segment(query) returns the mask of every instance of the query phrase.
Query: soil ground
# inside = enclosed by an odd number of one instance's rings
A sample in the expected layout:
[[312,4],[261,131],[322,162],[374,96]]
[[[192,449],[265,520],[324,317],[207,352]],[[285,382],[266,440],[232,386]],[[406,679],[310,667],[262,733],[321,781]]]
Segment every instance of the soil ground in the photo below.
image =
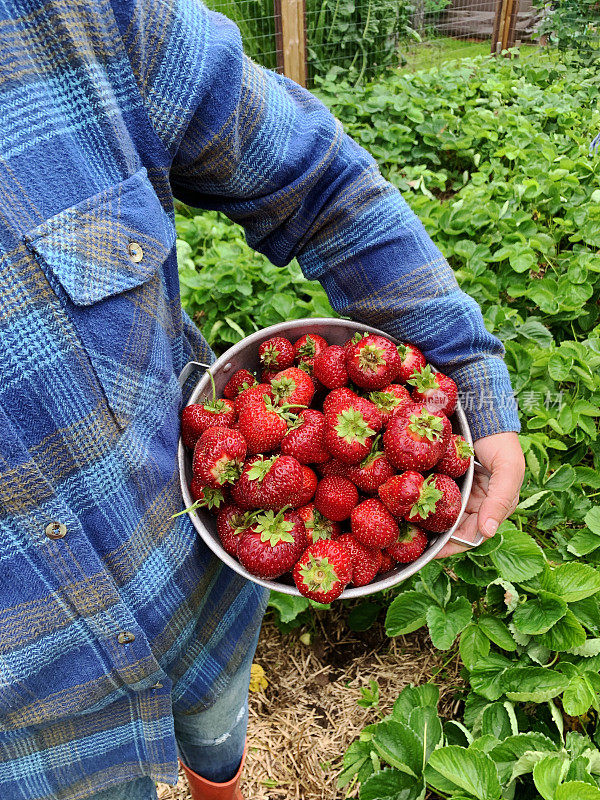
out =
[[[438,684],[441,692],[440,713],[447,718],[456,716],[462,687],[458,657],[435,650],[423,631],[390,640],[385,634],[381,620],[365,632],[353,633],[346,624],[347,608],[340,603],[340,610],[316,611],[308,645],[305,627],[282,635],[270,613],[264,622],[255,660],[264,669],[269,687],[250,694],[249,748],[242,786],[244,796],[253,800],[339,800],[357,796],[357,792],[336,789],[344,751],[364,727],[389,711],[400,690],[409,683],[418,684],[431,680]],[[159,800],[191,800],[185,780],[182,775],[176,787],[158,785]],[[362,687],[368,687],[371,680],[378,682],[380,697],[377,709],[358,706]]]

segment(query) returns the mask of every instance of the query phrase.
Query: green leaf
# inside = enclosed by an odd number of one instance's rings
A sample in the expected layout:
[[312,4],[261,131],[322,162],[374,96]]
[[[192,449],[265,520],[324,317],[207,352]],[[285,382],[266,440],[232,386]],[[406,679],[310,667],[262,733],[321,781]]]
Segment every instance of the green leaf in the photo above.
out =
[[539,594],[518,607],[513,615],[513,623],[518,630],[525,634],[534,635],[544,633],[567,613],[567,604],[561,597],[541,590]]
[[307,598],[288,595],[274,591],[271,591],[269,598],[268,605],[277,609],[282,623],[288,623],[292,621],[301,613],[309,607],[309,602]]
[[486,591],[486,601],[488,605],[496,605],[501,602],[506,606],[506,610],[513,611],[517,608],[519,601],[519,593],[514,584],[501,578],[498,578],[490,583]]
[[559,785],[564,778],[569,768],[569,762],[564,754],[553,754],[546,756],[536,763],[533,768],[533,777],[535,786],[544,800],[553,800],[557,786]]
[[585,642],[586,636],[585,631],[571,610],[567,610],[566,614],[545,633],[539,635],[538,642],[549,649],[560,652],[567,651],[580,646]]
[[551,491],[564,491],[571,487],[575,481],[576,475],[574,468],[569,464],[563,464],[545,481],[545,488]]
[[348,626],[351,630],[359,632],[369,629],[375,622],[381,610],[381,604],[368,601],[364,601],[353,608],[348,616],[347,621]]
[[423,706],[414,709],[409,716],[408,725],[410,729],[416,733],[423,743],[423,764],[427,761],[432,751],[439,745],[442,738],[442,724],[435,708],[431,706]]
[[385,768],[371,776],[360,786],[360,800],[417,800],[422,794],[424,790],[422,782],[404,773],[394,769]]
[[421,774],[423,745],[417,736],[407,725],[394,719],[383,721],[376,726],[372,740],[372,744],[382,759],[392,766],[401,771],[417,777]]
[[585,524],[587,525],[591,532],[600,536],[600,506],[595,506],[588,511],[584,518]]
[[511,666],[512,662],[505,657],[497,653],[492,652],[485,658],[480,660],[479,662],[471,672],[470,678],[472,687],[474,691],[491,701],[498,700],[502,695],[504,690],[502,686],[502,676],[505,670]]
[[513,734],[510,717],[504,705],[498,702],[494,702],[485,709],[482,716],[482,730],[483,734],[491,734],[500,741]]
[[561,565],[543,575],[542,582],[544,588],[560,596],[568,603],[584,599],[600,591],[600,572],[591,566],[578,562],[570,562]]
[[458,635],[467,625],[472,617],[472,606],[465,597],[459,597],[444,609],[431,604],[426,613],[426,618],[432,641],[435,647],[442,650],[450,648]]
[[553,800],[600,800],[600,789],[582,781],[570,781],[564,783],[557,787]]
[[518,582],[528,580],[543,570],[545,562],[543,554],[540,548],[531,537],[517,529],[513,526],[503,530],[503,540],[502,547],[492,553],[490,557],[502,577],[507,580]]
[[552,740],[540,733],[521,733],[508,737],[489,752],[496,765],[500,779],[503,785],[509,782],[515,766],[519,760],[528,752],[545,751],[556,751],[557,747]]
[[593,532],[585,528],[576,532],[571,538],[567,546],[567,550],[577,556],[584,556],[600,547],[600,535]]
[[566,676],[543,667],[512,667],[505,671],[501,679],[501,685],[509,700],[526,702],[530,701],[540,703],[550,699],[562,693],[568,684]]
[[414,709],[420,707],[433,707],[435,710],[439,701],[439,688],[434,684],[430,683],[426,683],[416,687],[410,685],[406,686],[400,693],[394,704],[392,716],[402,722],[406,722]]
[[490,648],[490,641],[486,635],[482,632],[477,623],[471,623],[462,632],[459,643],[459,651],[463,662],[468,669],[472,670],[482,658],[488,655]]
[[571,716],[579,716],[587,712],[592,705],[596,702],[596,694],[585,674],[572,677],[569,684],[564,692],[562,700],[565,713]]
[[501,620],[489,614],[484,614],[479,617],[478,622],[480,628],[487,637],[495,644],[499,647],[505,650],[512,651],[516,649],[517,645],[506,624]]
[[431,599],[425,594],[412,590],[401,592],[391,603],[386,614],[385,626],[387,635],[391,637],[410,633],[425,625],[427,611],[431,605]]
[[479,752],[466,749],[456,745],[451,745],[437,750],[432,753],[425,771],[426,781],[441,792],[457,794],[457,790],[463,790],[479,800],[499,800],[501,793],[501,789],[494,763],[489,756]]

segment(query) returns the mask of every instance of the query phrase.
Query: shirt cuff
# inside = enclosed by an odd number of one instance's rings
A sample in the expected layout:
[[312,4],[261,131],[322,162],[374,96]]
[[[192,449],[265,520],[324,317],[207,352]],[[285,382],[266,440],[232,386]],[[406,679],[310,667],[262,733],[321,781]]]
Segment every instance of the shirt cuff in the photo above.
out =
[[516,399],[511,384],[507,368],[502,359],[498,357],[489,357],[475,361],[456,370],[447,373],[457,383],[459,400],[467,418],[471,432],[474,441],[480,438],[498,433],[512,431],[517,432],[521,430]]

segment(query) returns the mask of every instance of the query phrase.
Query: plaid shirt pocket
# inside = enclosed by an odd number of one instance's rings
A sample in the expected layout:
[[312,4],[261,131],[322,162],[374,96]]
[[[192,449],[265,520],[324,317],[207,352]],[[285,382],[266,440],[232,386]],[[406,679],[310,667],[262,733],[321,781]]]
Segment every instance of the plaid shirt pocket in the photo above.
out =
[[162,207],[144,168],[129,178],[55,215],[28,233],[26,241],[38,260],[72,324],[91,363],[118,425],[123,429],[150,402],[156,401],[173,375],[172,349],[173,319],[162,267],[175,245],[175,231],[173,223]]

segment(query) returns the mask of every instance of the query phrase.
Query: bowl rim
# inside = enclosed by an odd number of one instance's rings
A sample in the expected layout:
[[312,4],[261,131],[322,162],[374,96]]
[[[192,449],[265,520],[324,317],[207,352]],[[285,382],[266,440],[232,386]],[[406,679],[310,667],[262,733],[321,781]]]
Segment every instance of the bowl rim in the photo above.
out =
[[[205,371],[190,393],[185,406],[194,403],[208,395],[211,385],[209,371],[213,375],[232,370],[231,360],[234,354],[259,344],[267,338],[277,335],[285,335],[290,330],[300,336],[299,330],[313,325],[338,327],[347,326],[358,332],[365,332],[382,335],[399,345],[401,340],[377,328],[348,319],[319,317],[286,321],[258,330],[233,345],[220,356]],[[461,478],[461,509],[457,520],[451,528],[431,539],[424,552],[416,560],[405,565],[397,565],[391,570],[365,586],[346,588],[337,599],[348,599],[367,596],[396,586],[417,572],[436,557],[455,532],[465,509],[472,487],[475,459],[471,457],[467,471]],[[296,586],[260,578],[248,572],[236,558],[225,551],[214,534],[209,531],[196,511],[189,511],[188,514],[196,530],[209,548],[224,564],[244,578],[271,590],[294,596],[302,596]],[[186,459],[191,460],[180,436],[178,444],[178,470],[185,509],[194,503],[186,478]],[[473,441],[466,416],[458,399],[455,412],[460,432],[472,447]]]

